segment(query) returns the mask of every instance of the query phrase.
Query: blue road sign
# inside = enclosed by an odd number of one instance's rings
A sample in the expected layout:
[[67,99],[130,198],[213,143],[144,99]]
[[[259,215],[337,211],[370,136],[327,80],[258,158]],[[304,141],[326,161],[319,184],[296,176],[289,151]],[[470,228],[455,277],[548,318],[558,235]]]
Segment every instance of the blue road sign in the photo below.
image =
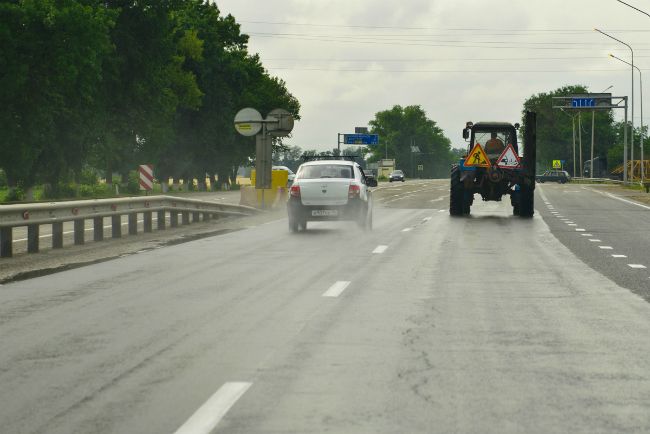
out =
[[572,107],[577,108],[586,107],[584,108],[594,107],[596,106],[594,98],[573,98],[572,101]]
[[344,144],[353,145],[378,145],[379,141],[378,139],[378,135],[374,134],[344,134]]

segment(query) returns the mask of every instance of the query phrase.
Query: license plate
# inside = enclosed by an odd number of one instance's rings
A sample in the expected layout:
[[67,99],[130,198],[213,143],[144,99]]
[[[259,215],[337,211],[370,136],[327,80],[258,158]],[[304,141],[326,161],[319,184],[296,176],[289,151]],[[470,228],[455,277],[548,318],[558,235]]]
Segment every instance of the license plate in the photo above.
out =
[[316,217],[331,216],[338,216],[338,210],[312,210],[312,216]]

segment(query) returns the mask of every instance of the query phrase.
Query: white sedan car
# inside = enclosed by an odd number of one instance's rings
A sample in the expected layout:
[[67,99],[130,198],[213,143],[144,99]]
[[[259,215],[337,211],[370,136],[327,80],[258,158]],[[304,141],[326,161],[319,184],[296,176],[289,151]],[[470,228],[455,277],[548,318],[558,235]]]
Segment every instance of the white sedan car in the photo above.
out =
[[323,159],[303,163],[298,169],[293,184],[290,189],[287,205],[289,227],[292,232],[306,230],[308,221],[338,220],[356,221],[363,229],[372,229],[372,199],[370,187],[376,186],[377,182],[372,178],[366,178],[359,164],[351,160],[335,159]]

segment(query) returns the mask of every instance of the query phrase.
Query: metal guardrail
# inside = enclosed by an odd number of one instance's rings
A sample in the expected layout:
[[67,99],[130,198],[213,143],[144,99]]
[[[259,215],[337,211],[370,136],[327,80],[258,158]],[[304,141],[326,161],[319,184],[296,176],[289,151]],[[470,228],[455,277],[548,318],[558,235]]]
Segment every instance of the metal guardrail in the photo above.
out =
[[178,227],[180,214],[182,224],[193,222],[206,221],[218,216],[243,216],[255,214],[260,211],[251,207],[210,202],[194,199],[164,196],[88,200],[44,203],[0,205],[0,257],[12,257],[13,227],[27,227],[27,253],[37,253],[39,249],[39,241],[40,225],[52,224],[52,249],[63,248],[63,223],[72,221],[74,225],[74,244],[81,245],[85,243],[85,220],[93,219],[93,241],[101,241],[104,237],[104,218],[111,217],[111,238],[120,238],[122,234],[122,215],[128,215],[128,231],[131,236],[137,234],[138,214],[143,214],[144,233],[153,232],[153,213],[157,212],[157,230],[164,230],[166,226],[166,218],[169,214],[170,227]]

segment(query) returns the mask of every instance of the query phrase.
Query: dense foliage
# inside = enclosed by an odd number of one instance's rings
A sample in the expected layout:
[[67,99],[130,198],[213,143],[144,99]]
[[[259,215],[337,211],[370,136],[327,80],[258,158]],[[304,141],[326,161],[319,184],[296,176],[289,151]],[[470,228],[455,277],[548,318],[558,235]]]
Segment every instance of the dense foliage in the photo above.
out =
[[114,171],[126,175],[140,163],[154,164],[158,178],[169,176],[184,177],[218,174],[226,183],[233,175],[233,169],[254,155],[254,140],[238,136],[232,124],[235,113],[243,107],[254,106],[264,114],[276,107],[285,108],[298,117],[299,103],[288,91],[284,82],[269,75],[258,57],[247,52],[248,38],[232,16],[222,16],[215,4],[205,0],[18,0],[0,2],[0,141],[0,164],[9,185],[27,188],[37,183],[46,183],[54,188],[69,181],[78,181],[83,170],[94,170],[110,179]]
[[[564,87],[548,92],[533,95],[525,101],[522,116],[522,136],[525,129],[525,111],[530,110],[537,112],[537,153],[538,171],[551,167],[553,160],[565,160],[565,168],[571,172],[573,171],[573,129],[575,123],[576,151],[575,156],[577,171],[581,173],[580,164],[580,153],[579,138],[581,134],[582,146],[582,164],[590,160],[591,150],[591,130],[592,114],[590,110],[580,112],[568,110],[553,109],[553,97],[590,93],[585,86],[575,85]],[[594,157],[607,157],[608,165],[610,170],[622,163],[624,138],[622,122],[615,122],[611,110],[595,112],[594,127]],[[635,128],[635,159],[639,159],[639,145],[640,129]],[[646,156],[650,144],[646,139]]]
[[[397,105],[391,109],[376,113],[375,118],[369,122],[371,133],[379,135],[380,145],[376,147],[370,147],[371,154],[370,161],[376,161],[383,158],[395,159],[397,168],[404,170],[408,176],[415,177],[438,178],[447,178],[450,164],[455,160],[450,146],[451,142],[433,120],[429,119],[423,109],[419,106],[410,106],[404,107]],[[417,171],[417,165],[423,165],[423,171]]]

